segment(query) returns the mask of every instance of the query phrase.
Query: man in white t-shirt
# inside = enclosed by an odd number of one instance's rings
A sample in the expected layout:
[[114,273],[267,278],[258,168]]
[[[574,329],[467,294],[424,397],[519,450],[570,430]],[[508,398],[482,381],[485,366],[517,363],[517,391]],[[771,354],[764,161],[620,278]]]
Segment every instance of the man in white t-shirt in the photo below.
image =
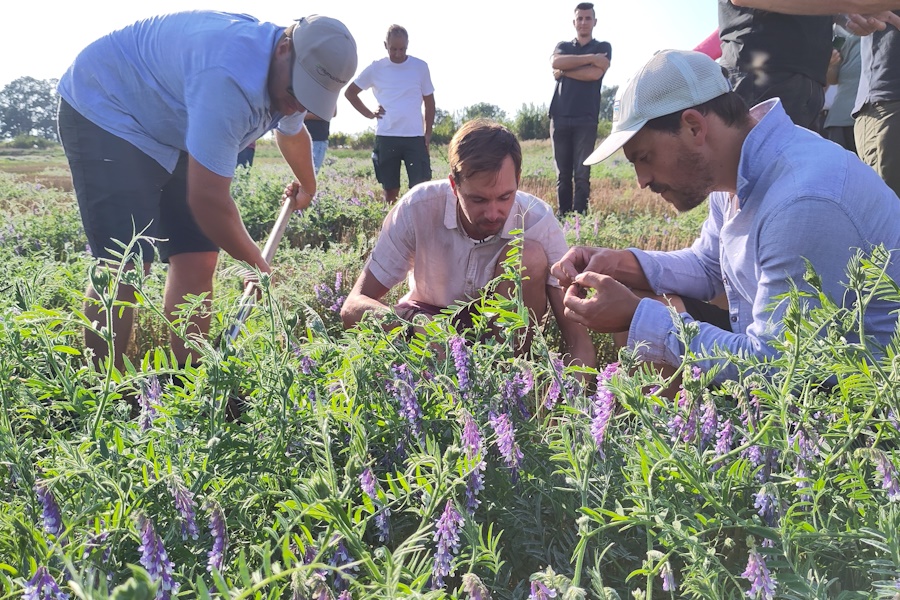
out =
[[[568,247],[563,233],[552,209],[542,200],[518,190],[522,157],[519,141],[505,126],[486,120],[475,120],[464,124],[455,134],[448,147],[450,175],[447,179],[421,184],[406,194],[387,215],[374,250],[342,307],[341,316],[345,327],[352,327],[368,312],[385,315],[393,311],[381,301],[393,287],[407,280],[410,290],[393,309],[398,316],[410,320],[417,314],[434,316],[450,305],[478,296],[489,281],[503,273],[503,262],[518,229],[524,231],[521,260],[525,276],[522,286],[523,302],[537,321],[546,314],[548,302],[558,323],[567,355],[580,364],[595,367],[596,353],[586,328],[564,317],[563,290],[548,268],[566,254]],[[497,291],[509,293],[509,284],[502,284]],[[460,315],[464,325],[467,315]]]
[[[376,120],[376,140],[372,157],[377,179],[383,185],[385,202],[392,204],[399,195],[401,162],[405,163],[410,187],[431,179],[430,157],[428,152],[435,115],[434,90],[427,64],[420,59],[407,55],[408,35],[406,29],[398,25],[391,25],[384,43],[389,57],[373,61],[347,88],[345,96],[364,117]],[[359,96],[360,92],[371,88],[378,103],[377,110],[370,110]],[[423,103],[425,108],[423,120],[422,107]]]

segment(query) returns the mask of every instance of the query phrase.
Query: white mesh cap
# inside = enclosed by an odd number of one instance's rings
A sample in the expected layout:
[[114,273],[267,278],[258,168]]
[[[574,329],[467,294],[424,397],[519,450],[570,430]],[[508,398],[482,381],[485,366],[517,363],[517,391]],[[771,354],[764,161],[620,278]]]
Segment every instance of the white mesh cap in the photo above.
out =
[[705,54],[692,51],[664,50],[656,53],[627,84],[621,95],[615,99],[612,132],[583,163],[590,165],[603,161],[620,148],[650,120],[693,107],[704,103],[730,91],[730,86],[719,65]]

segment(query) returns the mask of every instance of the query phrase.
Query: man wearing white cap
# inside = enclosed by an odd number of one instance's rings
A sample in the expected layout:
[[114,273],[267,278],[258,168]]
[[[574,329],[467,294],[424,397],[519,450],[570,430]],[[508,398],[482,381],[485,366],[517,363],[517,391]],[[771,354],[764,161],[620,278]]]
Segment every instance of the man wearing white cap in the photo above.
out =
[[[151,17],[106,35],[82,50],[60,81],[59,127],[89,244],[95,256],[115,264],[121,260],[121,248],[114,240],[129,243],[135,230],[158,240],[161,258],[169,263],[164,306],[169,318],[186,296],[205,294],[208,304],[219,249],[265,272],[271,270],[245,228],[229,191],[239,151],[273,128],[278,146],[297,180],[284,191],[298,209],[309,205],[316,189],[309,136],[302,124],[307,110],[326,120],[332,117],[340,90],[354,75],[357,63],[355,40],[339,20],[314,15],[286,28],[245,15],[206,11],[194,11]],[[134,320],[130,308],[115,313],[113,358],[118,366]],[[89,285],[85,313],[91,321],[107,322],[97,302],[98,293]],[[180,363],[192,357],[183,339],[173,333],[170,345]],[[207,334],[209,314],[194,314],[187,334]],[[107,355],[106,344],[90,334],[85,338],[98,360]],[[140,241],[145,272],[151,266],[156,244]],[[134,301],[133,289],[121,285],[118,300]]]
[[[585,162],[592,164],[604,160],[621,147],[634,166],[640,187],[649,187],[680,211],[691,210],[709,197],[709,215],[692,247],[672,252],[573,247],[551,270],[567,288],[566,316],[600,332],[627,332],[627,345],[640,348],[641,359],[661,365],[679,366],[686,351],[665,303],[671,302],[687,321],[698,321],[699,334],[690,342],[690,350],[699,355],[717,348],[762,359],[776,354],[771,342],[779,333],[787,301],[779,298],[794,286],[810,291],[804,280],[807,259],[821,278],[824,292],[836,301],[853,302],[843,285],[848,261],[858,248],[867,252],[882,243],[887,249],[900,248],[900,203],[879,177],[853,154],[792,123],[776,98],[749,109],[731,89],[717,63],[697,52],[665,51],[657,53],[629,82],[620,99],[619,116],[612,133]],[[876,298],[868,305],[865,316],[866,341],[886,345],[897,325],[896,304]],[[716,381],[738,378],[737,369],[725,359],[709,358],[705,366],[719,365]],[[900,282],[900,262],[891,259],[886,275]],[[706,302],[724,292],[727,298],[727,311]],[[584,287],[597,292],[583,299]]]

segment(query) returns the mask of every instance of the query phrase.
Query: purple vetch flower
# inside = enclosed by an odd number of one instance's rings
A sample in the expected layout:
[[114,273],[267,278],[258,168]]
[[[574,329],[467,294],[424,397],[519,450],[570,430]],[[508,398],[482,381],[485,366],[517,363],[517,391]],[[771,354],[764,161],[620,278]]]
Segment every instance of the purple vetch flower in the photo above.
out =
[[466,412],[463,416],[464,425],[461,439],[466,457],[470,460],[474,460],[482,451],[482,442],[481,435],[476,422],[470,414]]
[[170,560],[160,538],[156,533],[152,523],[146,516],[140,515],[138,519],[138,526],[141,532],[141,545],[137,548],[142,553],[139,562],[149,573],[151,581],[159,583],[156,596],[157,600],[169,600],[178,590],[181,585],[173,580],[174,565]]
[[460,544],[459,530],[465,522],[454,506],[452,500],[448,500],[441,516],[437,521],[434,539],[436,546],[433,573],[432,589],[440,589],[444,587],[444,577],[452,574],[454,570],[451,563],[454,557],[458,553]]
[[207,501],[206,508],[210,513],[209,529],[213,540],[213,545],[211,549],[208,553],[208,563],[207,570],[211,572],[215,569],[219,571],[223,570],[227,542],[227,538],[225,518],[222,508],[216,501]]
[[44,565],[37,568],[34,576],[26,583],[24,592],[22,596],[22,600],[69,600],[70,596],[62,591],[57,583]]
[[399,404],[399,414],[407,420],[413,436],[421,440],[422,434],[421,422],[423,414],[415,394],[415,386],[412,374],[406,364],[392,367],[394,378],[387,386]]
[[898,483],[897,470],[886,453],[880,452],[878,456],[878,462],[876,465],[876,470],[881,481],[881,486],[883,490],[887,491],[889,502],[895,502],[900,501],[900,483]]
[[718,421],[715,404],[712,400],[707,399],[703,406],[703,411],[700,424],[700,439],[701,447],[705,448],[716,437]]
[[496,443],[499,453],[503,457],[505,465],[512,471],[514,477],[523,457],[523,454],[516,443],[515,438],[515,431],[509,415],[505,413],[497,414],[491,413],[489,419],[496,436]]
[[[82,555],[82,562],[87,561],[93,553],[102,548],[103,552],[99,558],[99,562],[103,565],[108,565],[111,554],[113,548],[107,544],[110,532],[105,530],[99,533],[92,533],[88,535]],[[86,572],[90,577],[95,571],[93,565],[89,565]],[[107,581],[111,581],[113,577],[113,573],[106,573]]]
[[592,406],[593,415],[590,429],[591,433],[601,457],[605,458],[605,454],[603,450],[603,445],[607,428],[614,411],[615,403],[615,397],[611,390],[609,390],[603,380],[598,382],[597,389]]
[[375,523],[378,530],[378,540],[383,543],[387,541],[390,537],[390,520],[391,512],[390,507],[381,504],[379,509],[375,515]]
[[60,509],[46,481],[37,480],[34,486],[34,490],[41,504],[42,512],[42,518],[45,532],[57,538],[59,538],[64,529]]
[[548,410],[552,410],[558,401],[561,395],[564,364],[562,360],[558,358],[553,358],[551,362],[553,369],[551,383],[544,401],[544,405]]
[[466,507],[470,515],[474,514],[481,502],[478,496],[480,492],[484,490],[484,472],[486,468],[485,461],[479,460],[470,473],[467,478],[467,482],[465,491],[466,501]]
[[524,399],[533,387],[533,376],[529,370],[524,372],[518,372],[513,376],[505,379],[501,388],[501,396],[504,409],[508,411],[514,406],[518,409],[521,415],[525,418],[529,418],[530,414],[525,404]]
[[[798,457],[795,462],[795,473],[794,475],[797,480],[795,485],[798,490],[806,489],[809,484],[808,480],[811,476],[811,474],[808,470],[805,461],[804,461]],[[808,494],[801,494],[800,497],[803,502],[811,502],[813,498]]]
[[334,572],[334,579],[333,586],[336,591],[342,591],[348,587],[349,583],[348,579],[343,574],[345,570],[356,571],[359,569],[355,566],[348,569],[344,569],[345,566],[353,562],[353,558],[349,551],[344,543],[343,539],[339,539],[334,553],[329,561],[330,565],[336,568]]
[[147,431],[151,428],[153,420],[157,414],[156,408],[159,404],[162,392],[158,378],[154,373],[140,383],[141,391],[138,399],[141,410],[139,420],[139,424],[141,431]]
[[757,510],[757,514],[762,518],[764,523],[772,528],[775,525],[777,517],[776,497],[769,491],[768,486],[763,486],[754,496],[754,506]]
[[746,593],[749,598],[760,598],[763,600],[773,600],[777,582],[771,577],[764,558],[754,547],[750,552],[746,569],[741,576],[751,582],[750,590]]
[[352,600],[352,597],[349,591],[350,590],[343,590],[339,595],[337,600]]
[[529,600],[547,600],[551,598],[555,598],[558,592],[554,589],[549,587],[543,583],[535,580],[531,582],[531,592],[529,596]]
[[169,490],[173,497],[176,508],[179,513],[181,522],[180,524],[182,539],[187,540],[189,535],[193,539],[197,540],[199,532],[195,517],[194,502],[193,495],[180,478],[174,475],[169,482]]
[[716,436],[715,454],[718,459],[728,453],[732,450],[733,436],[733,430],[731,418],[727,418],[722,421],[721,426]]
[[470,386],[470,357],[464,339],[459,336],[452,336],[449,341],[450,349],[451,353],[457,373],[458,381],[458,388],[460,392],[465,392],[469,390]]
[[362,491],[373,501],[377,501],[377,483],[372,469],[367,467],[363,471],[359,476],[360,484]]
[[[759,445],[752,445],[741,451],[741,457],[747,459],[754,468],[762,464],[764,460],[763,452]],[[746,438],[742,438],[742,444],[747,442]]]
[[487,464],[479,458],[483,451],[483,443],[477,424],[470,414],[466,412],[463,417],[464,425],[461,439],[466,458],[468,462],[476,461],[467,478],[467,483],[465,492],[466,498],[466,506],[469,513],[473,514],[481,502],[477,496],[484,488],[484,472]]
[[677,591],[677,586],[672,569],[668,560],[666,560],[661,567],[659,574],[662,581],[662,590],[668,592],[673,592]]
[[490,600],[491,598],[489,591],[478,576],[472,573],[467,573],[462,576],[462,590],[469,595],[469,600]]

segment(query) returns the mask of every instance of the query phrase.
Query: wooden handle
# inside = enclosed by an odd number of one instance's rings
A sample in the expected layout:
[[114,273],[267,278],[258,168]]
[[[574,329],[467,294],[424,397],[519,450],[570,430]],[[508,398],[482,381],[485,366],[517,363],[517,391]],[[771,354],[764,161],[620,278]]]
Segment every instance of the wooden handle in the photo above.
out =
[[[234,320],[225,332],[223,338],[226,345],[230,345],[237,337],[244,322],[255,304],[257,283],[249,282],[245,287],[243,294],[239,302],[237,313]],[[282,238],[293,211],[291,207],[293,202],[289,197],[284,203],[264,246],[262,253],[263,259],[270,264],[277,248]]]

